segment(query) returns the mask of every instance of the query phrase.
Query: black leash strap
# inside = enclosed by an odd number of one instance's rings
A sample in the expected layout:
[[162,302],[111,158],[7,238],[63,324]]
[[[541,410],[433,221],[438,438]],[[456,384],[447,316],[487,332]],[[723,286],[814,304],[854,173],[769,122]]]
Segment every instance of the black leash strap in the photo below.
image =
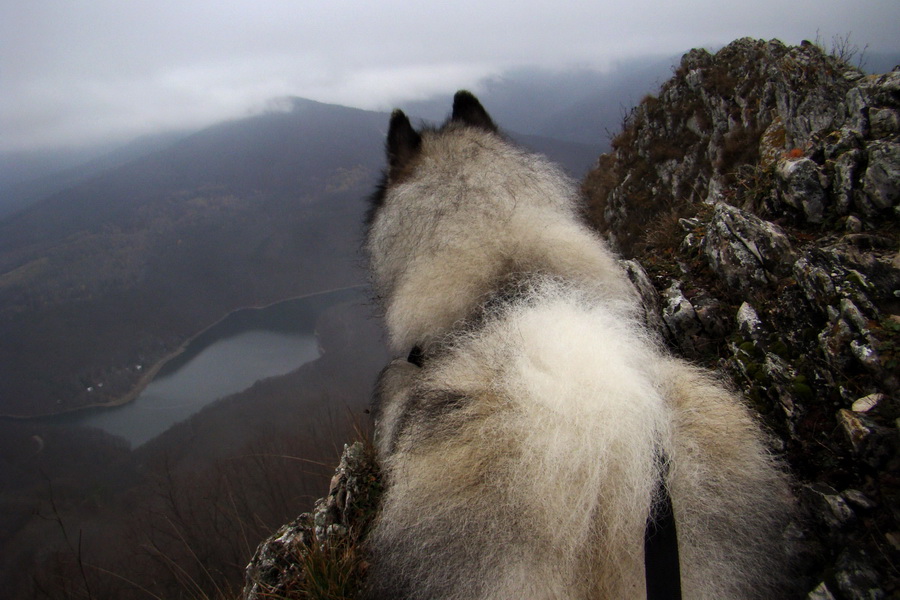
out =
[[667,489],[664,475],[659,485],[656,503],[648,521],[645,533],[645,571],[647,600],[681,600],[680,564],[675,517],[671,498]]

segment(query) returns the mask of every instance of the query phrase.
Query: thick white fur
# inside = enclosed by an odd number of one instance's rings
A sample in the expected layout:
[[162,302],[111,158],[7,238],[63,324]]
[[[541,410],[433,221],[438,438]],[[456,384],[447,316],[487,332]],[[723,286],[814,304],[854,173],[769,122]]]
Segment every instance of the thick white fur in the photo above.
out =
[[371,537],[370,598],[471,599],[638,599],[644,597],[643,535],[663,469],[658,457],[669,457],[667,481],[677,519],[684,598],[707,599],[778,598],[776,573],[784,567],[781,531],[792,506],[785,478],[763,445],[760,430],[738,399],[706,374],[663,354],[640,322],[636,293],[601,240],[578,221],[575,187],[544,160],[522,152],[491,132],[452,123],[440,131],[423,133],[420,151],[406,178],[388,186],[383,205],[374,218],[367,243],[375,288],[382,302],[393,347],[402,353],[419,344],[427,357],[422,369],[399,359],[386,368],[379,383],[376,441],[387,484],[383,505]]
[[452,329],[457,321],[466,317],[496,285],[499,277],[510,272],[546,272],[581,282],[602,291],[610,301],[630,300],[633,290],[598,237],[576,221],[577,192],[568,179],[542,159],[513,147],[496,135],[468,127],[454,127],[444,133],[424,132],[415,176],[388,189],[387,198],[372,227],[367,243],[376,291],[384,302],[388,329],[395,351],[407,350],[414,344],[427,345]]

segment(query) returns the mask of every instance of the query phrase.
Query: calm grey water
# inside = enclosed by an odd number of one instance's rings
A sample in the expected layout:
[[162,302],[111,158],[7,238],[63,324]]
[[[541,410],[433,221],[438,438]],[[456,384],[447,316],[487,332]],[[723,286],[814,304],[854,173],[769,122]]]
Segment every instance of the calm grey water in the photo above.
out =
[[258,380],[287,373],[319,356],[318,345],[313,335],[295,335],[266,331],[249,331],[217,341],[205,348],[191,360],[170,375],[155,378],[134,401],[120,407],[90,412],[72,422],[75,424],[96,427],[126,439],[135,447],[155,437],[176,423],[186,419],[212,401],[244,390]]
[[118,407],[88,410],[53,418],[55,422],[95,427],[126,439],[136,448],[215,400],[247,389],[258,380],[287,373],[319,357],[319,347],[315,335],[315,324],[321,313],[329,307],[346,301],[361,300],[365,295],[361,288],[351,288],[288,301],[265,308],[237,311],[192,341],[181,355],[169,362],[134,401]]

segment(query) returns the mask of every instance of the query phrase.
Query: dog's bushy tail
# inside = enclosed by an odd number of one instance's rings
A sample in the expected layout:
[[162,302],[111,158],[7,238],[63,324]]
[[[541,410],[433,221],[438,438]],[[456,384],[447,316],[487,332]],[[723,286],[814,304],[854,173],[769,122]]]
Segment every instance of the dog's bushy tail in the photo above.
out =
[[392,455],[384,460],[390,486],[372,539],[372,588],[394,598],[610,598],[639,597],[643,590],[643,534],[660,477],[660,453],[668,441],[669,412],[656,379],[656,352],[627,316],[589,302],[559,285],[547,283],[476,332],[459,336],[448,354],[427,369],[416,393],[418,397]]
[[767,448],[760,426],[739,398],[705,372],[676,359],[667,359],[661,371],[667,401],[672,408],[672,469],[668,476],[677,520],[685,598],[769,599],[791,597],[795,547],[786,534],[789,523],[797,517],[796,505],[789,486],[790,479],[783,467]]

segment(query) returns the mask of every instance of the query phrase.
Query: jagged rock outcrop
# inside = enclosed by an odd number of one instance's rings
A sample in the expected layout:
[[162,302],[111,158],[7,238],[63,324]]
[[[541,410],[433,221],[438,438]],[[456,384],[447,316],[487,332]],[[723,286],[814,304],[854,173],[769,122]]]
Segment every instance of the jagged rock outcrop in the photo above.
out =
[[[624,257],[623,265],[643,297],[648,323],[678,353],[717,369],[742,391],[771,431],[773,443],[798,476],[797,494],[807,516],[793,531],[805,549],[805,598],[843,600],[891,598],[900,595],[900,290],[900,71],[869,77],[809,43],[793,46],[742,38],[713,55],[703,50],[691,50],[657,95],[644,98],[584,183],[591,219]],[[372,515],[371,503],[378,493],[376,469],[351,447],[345,454],[328,498],[317,502],[315,516],[304,515],[261,546],[248,571],[247,598],[261,598],[264,591],[290,597],[290,584],[302,577],[294,565],[316,547],[341,547],[349,539],[358,543]],[[366,510],[345,510],[361,497]]]
[[[594,198],[604,198],[593,205],[593,217],[627,257],[645,248],[644,223],[723,193],[731,203],[763,215],[779,212],[808,223],[819,223],[826,218],[825,203],[829,202],[829,216],[846,216],[852,211],[871,218],[896,206],[898,190],[897,125],[900,118],[896,105],[900,76],[896,73],[868,77],[809,43],[790,48],[777,41],[764,42],[741,38],[713,55],[703,50],[693,50],[684,56],[672,79],[663,84],[657,96],[647,96],[627,119],[625,129],[611,141],[615,152],[601,157],[599,166],[586,177],[585,187]],[[833,201],[838,189],[841,202]]]
[[648,307],[658,306],[663,336],[674,349],[729,376],[760,414],[801,483],[797,494],[809,517],[797,530],[807,547],[808,598],[885,598],[900,595],[900,475],[900,253],[900,71],[869,77],[808,43],[796,47],[742,38],[713,55],[701,50],[690,51],[656,97],[645,97],[585,182],[592,220],[624,256]]
[[360,545],[376,510],[381,491],[378,469],[371,446],[360,441],[345,446],[340,462],[331,481],[328,495],[318,500],[311,513],[303,513],[295,520],[285,525],[260,545],[246,570],[246,583],[243,593],[244,600],[324,598],[353,598],[362,582],[365,565]]

